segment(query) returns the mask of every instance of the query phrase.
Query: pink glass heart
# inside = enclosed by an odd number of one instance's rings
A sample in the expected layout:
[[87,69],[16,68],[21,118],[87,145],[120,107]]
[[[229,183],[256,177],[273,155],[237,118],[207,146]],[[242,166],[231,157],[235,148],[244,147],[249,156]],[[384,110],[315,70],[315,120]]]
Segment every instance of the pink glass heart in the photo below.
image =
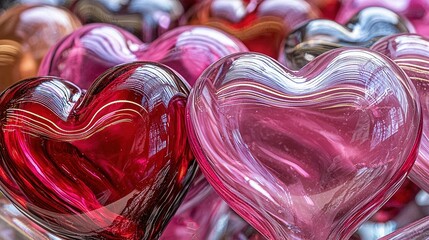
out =
[[167,33],[149,45],[143,44],[136,38],[126,31],[114,26],[105,24],[90,24],[81,28],[65,38],[54,47],[50,51],[44,59],[39,70],[39,75],[49,75],[58,76],[70,80],[82,88],[87,88],[97,76],[107,69],[118,64],[140,60],[154,61],[165,64],[175,70],[185,78],[192,86],[202,71],[215,61],[230,54],[248,50],[243,44],[231,36],[209,27],[197,26],[180,27]]
[[402,34],[384,38],[377,42],[372,48],[374,50],[382,53],[394,60],[398,66],[402,68],[412,81],[418,93],[422,109],[422,114],[424,119],[423,124],[423,134],[419,150],[418,158],[410,174],[411,179],[424,190],[429,191],[429,115],[429,97],[428,86],[429,76],[428,72],[429,68],[429,40],[419,35],[411,34]]
[[317,58],[301,70],[296,72],[288,70],[272,59],[255,53],[237,54],[222,59],[208,68],[198,80],[188,100],[187,127],[192,149],[208,181],[232,208],[266,237],[270,239],[347,239],[363,221],[369,218],[399,187],[414,163],[421,134],[421,124],[420,109],[414,88],[400,68],[387,58],[377,53],[362,49],[343,48],[331,51]]
[[107,23],[115,25],[128,30],[144,42],[148,43],[154,40],[167,31],[178,26],[179,20],[184,13],[183,7],[179,0],[123,0],[119,1],[105,0],[71,0],[66,3],[69,9],[79,17],[84,24],[93,23]]
[[204,1],[197,7],[188,11],[188,24],[197,25],[203,25],[215,27],[233,35],[239,39],[252,51],[263,53],[274,58],[278,57],[283,39],[291,30],[307,20],[317,18],[320,14],[319,10],[315,7],[302,0],[232,0],[211,0]]
[[70,239],[157,239],[178,207],[193,177],[196,165],[189,147],[185,127],[184,118],[188,89],[183,80],[167,67],[154,63],[136,62],[115,67],[102,74],[87,91],[82,91],[75,84],[52,77],[41,77],[21,82],[6,90],[0,97],[1,130],[0,137],[0,186],[3,193],[27,216],[45,228],[59,236]]
[[343,0],[340,9],[335,20],[341,23],[345,23],[350,17],[360,10],[366,7],[375,6],[387,8],[400,14],[404,16],[410,20],[414,26],[417,33],[424,35],[429,35],[429,2],[426,0],[396,0],[392,1],[388,0]]

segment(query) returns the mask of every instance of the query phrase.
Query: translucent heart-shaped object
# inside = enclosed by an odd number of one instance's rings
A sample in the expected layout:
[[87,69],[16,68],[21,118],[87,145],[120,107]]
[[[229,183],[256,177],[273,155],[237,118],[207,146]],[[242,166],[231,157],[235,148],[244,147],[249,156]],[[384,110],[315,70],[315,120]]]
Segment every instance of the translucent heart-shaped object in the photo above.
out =
[[343,25],[338,24],[337,22],[325,19],[318,19],[309,21],[293,31],[285,39],[283,45],[283,54],[280,55],[279,60],[289,68],[294,69],[300,69],[316,57],[329,50],[346,46],[357,46],[370,48],[379,38],[399,33],[404,33],[413,32],[414,28],[406,19],[395,13],[387,9],[376,7],[364,8]]
[[154,40],[167,31],[178,26],[179,20],[182,16],[184,12],[183,7],[179,0],[122,0],[118,1],[106,0],[73,0],[66,4],[71,11],[78,16],[81,21],[85,24],[92,23],[107,23],[115,25],[128,30],[144,42],[148,43]]
[[187,129],[193,151],[208,181],[232,208],[266,237],[270,239],[347,239],[363,221],[367,219],[397,190],[415,161],[421,136],[421,123],[420,108],[416,92],[405,73],[388,58],[369,50],[344,48],[331,51],[313,61],[297,73],[286,69],[277,62],[265,56],[253,53],[236,54],[222,59],[208,68],[198,80],[188,100],[187,117]]
[[239,40],[227,34],[212,28],[201,26],[188,26],[175,29],[163,35],[158,39],[150,44],[144,44],[130,33],[117,27],[106,24],[90,24],[81,28],[65,38],[54,47],[50,51],[44,59],[39,70],[39,75],[58,76],[71,81],[83,88],[88,88],[96,77],[109,68],[118,64],[141,60],[154,61],[165,64],[178,72],[192,86],[200,74],[211,64],[221,58],[230,54],[248,50]]
[[28,217],[60,237],[71,239],[157,239],[178,207],[194,175],[196,163],[190,150],[185,129],[185,107],[189,90],[183,80],[171,69],[155,63],[137,62],[115,67],[102,74],[86,92],[71,83],[54,77],[41,77],[23,81],[4,91],[0,98],[0,143],[2,147],[0,151],[0,187],[3,193]]
[[43,58],[50,48],[54,45],[62,38],[81,26],[79,20],[71,13],[67,10],[51,6],[35,5],[19,5],[9,9],[0,16],[0,74],[1,78],[0,85],[0,92],[6,88],[22,79],[36,76],[40,64]]
[[199,6],[187,12],[189,24],[211,26],[220,29],[233,35],[239,39],[252,51],[263,53],[276,59],[280,53],[281,43],[282,39],[293,29],[305,21],[319,17],[320,14],[318,9],[303,0],[289,0],[285,1],[273,0],[232,0],[214,0],[210,1],[203,1]]
[[391,10],[409,19],[415,28],[417,33],[427,36],[429,35],[429,28],[428,24],[429,20],[429,2],[426,0],[397,0],[393,1],[387,0],[342,0],[341,8],[340,8],[336,17],[336,21],[340,23],[344,23],[353,15],[360,10],[366,7],[370,7],[375,6],[386,8]]
[[413,34],[401,34],[384,38],[377,42],[372,48],[374,50],[382,53],[394,60],[398,66],[402,68],[412,81],[418,93],[422,108],[423,122],[423,134],[419,150],[418,158],[410,174],[410,178],[420,187],[429,193],[429,107],[429,97],[428,86],[429,76],[428,72],[429,68],[429,40],[419,35]]

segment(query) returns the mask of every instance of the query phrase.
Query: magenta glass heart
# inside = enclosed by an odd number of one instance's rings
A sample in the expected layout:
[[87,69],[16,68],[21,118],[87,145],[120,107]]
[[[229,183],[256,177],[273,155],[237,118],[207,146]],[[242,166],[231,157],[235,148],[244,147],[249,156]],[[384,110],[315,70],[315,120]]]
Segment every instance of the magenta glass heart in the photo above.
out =
[[84,24],[93,23],[109,23],[128,30],[145,42],[151,42],[167,31],[178,26],[179,20],[184,13],[183,7],[179,0],[122,0],[118,1],[106,0],[68,0],[65,5],[74,13],[75,13]]
[[58,76],[70,80],[82,88],[88,88],[96,77],[108,68],[118,64],[140,60],[155,61],[167,65],[183,76],[186,80],[192,86],[202,71],[215,61],[230,54],[248,50],[243,44],[233,37],[212,28],[200,26],[190,26],[177,28],[163,35],[159,39],[148,45],[142,43],[131,34],[115,26],[104,24],[90,24],[81,28],[65,38],[54,47],[50,51],[44,59],[39,70],[39,75],[49,75]]
[[421,122],[420,109],[415,90],[402,70],[386,57],[368,50],[343,48],[331,51],[317,58],[300,71],[290,71],[271,58],[255,53],[236,54],[222,59],[208,68],[198,80],[189,98],[187,108],[187,129],[192,149],[208,181],[233,209],[267,238],[272,239],[347,239],[363,221],[369,218],[399,188],[415,160],[421,134]]
[[115,67],[102,74],[86,92],[69,82],[53,77],[41,77],[21,82],[6,90],[0,97],[1,127],[0,143],[2,147],[0,151],[0,186],[2,191],[25,215],[60,237],[71,239],[157,239],[178,207],[193,177],[196,165],[190,150],[185,129],[184,117],[188,91],[186,84],[170,69],[156,63],[136,62]]
[[426,191],[429,191],[429,115],[429,100],[428,83],[429,77],[428,73],[429,67],[429,40],[419,35],[413,34],[402,34],[384,38],[377,42],[372,48],[374,50],[382,53],[394,60],[398,66],[402,68],[412,81],[418,93],[422,108],[423,122],[423,134],[420,146],[417,160],[410,174],[410,178],[420,187]]
[[345,23],[349,18],[360,10],[367,7],[374,6],[382,7],[387,8],[400,14],[406,17],[411,21],[415,28],[417,33],[424,35],[429,35],[429,2],[426,0],[396,0],[392,1],[388,0],[343,0],[340,9],[335,20],[341,23]]

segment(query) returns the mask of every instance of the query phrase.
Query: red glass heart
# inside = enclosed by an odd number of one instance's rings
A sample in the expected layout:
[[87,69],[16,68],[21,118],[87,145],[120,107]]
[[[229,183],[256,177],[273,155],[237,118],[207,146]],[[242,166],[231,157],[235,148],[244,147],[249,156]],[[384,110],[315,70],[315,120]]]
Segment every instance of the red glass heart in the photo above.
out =
[[307,0],[307,2],[316,6],[321,10],[321,15],[322,13],[323,18],[330,19],[334,20],[341,5],[341,4],[340,0]]
[[115,25],[128,30],[143,41],[147,43],[152,41],[169,30],[178,26],[180,17],[183,15],[184,11],[183,7],[179,0],[128,0],[122,1],[100,0],[71,0],[67,5],[72,12],[75,13],[84,24],[93,23],[107,23]]
[[263,55],[252,53],[236,54],[225,58],[210,66],[198,80],[189,98],[187,113],[187,129],[193,151],[207,180],[232,208],[266,237],[272,239],[347,239],[363,221],[367,219],[392,196],[404,180],[416,157],[421,135],[421,123],[420,108],[415,91],[404,72],[388,58],[374,52],[363,49],[342,48],[331,51],[317,58],[301,70],[295,72],[286,69],[277,62]]
[[233,35],[239,39],[252,51],[263,53],[274,58],[278,57],[280,50],[281,41],[291,30],[308,19],[316,18],[320,15],[318,9],[312,6],[303,0],[290,0],[286,1],[280,0],[214,0],[212,1],[206,1],[199,5],[199,7],[192,10],[188,13],[188,20],[189,24],[204,25],[211,26],[220,29]]
[[118,64],[140,60],[154,61],[165,64],[175,70],[189,82],[192,86],[201,73],[211,64],[217,60],[230,54],[248,50],[245,46],[235,38],[215,29],[199,26],[180,27],[167,33],[149,45],[144,44],[125,30],[106,24],[90,24],[81,28],[65,38],[54,47],[50,51],[44,59],[39,70],[39,76],[50,75],[68,79],[83,88],[88,88],[96,77],[108,68]]
[[419,95],[420,102],[422,107],[423,123],[423,134],[419,150],[418,158],[410,174],[411,180],[424,190],[429,191],[429,115],[429,94],[428,89],[429,85],[428,81],[429,57],[429,40],[419,35],[413,34],[402,34],[384,38],[377,42],[372,48],[374,50],[382,53],[394,60],[404,71],[409,77],[413,83]]
[[51,6],[31,5],[19,5],[9,9],[0,15],[0,74],[1,78],[0,87],[0,92],[22,79],[35,76],[42,59],[51,47],[55,44],[62,38],[76,29],[81,26],[79,20],[67,10]]
[[193,176],[196,165],[188,145],[184,122],[185,105],[189,90],[181,78],[168,68],[154,63],[137,62],[113,68],[101,75],[91,87],[85,92],[69,82],[52,77],[41,77],[21,82],[6,90],[0,97],[1,129],[0,142],[1,146],[0,179],[1,190],[24,214],[59,236],[66,238],[117,239],[154,239],[158,237],[179,205]]

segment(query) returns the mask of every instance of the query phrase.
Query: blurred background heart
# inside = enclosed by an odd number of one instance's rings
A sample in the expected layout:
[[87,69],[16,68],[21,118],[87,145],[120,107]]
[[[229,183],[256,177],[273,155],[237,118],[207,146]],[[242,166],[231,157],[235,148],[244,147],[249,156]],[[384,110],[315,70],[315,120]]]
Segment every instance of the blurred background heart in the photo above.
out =
[[294,28],[305,21],[319,17],[320,13],[317,7],[309,4],[303,0],[290,0],[286,1],[278,0],[236,0],[232,1],[228,0],[214,0],[210,1],[206,1],[191,10],[187,13],[187,20],[188,24],[211,26],[220,29],[233,35],[239,39],[252,51],[263,53],[277,59],[279,52],[282,39]]
[[211,64],[217,60],[230,54],[249,50],[238,40],[220,31],[212,28],[201,26],[186,26],[174,29],[163,35],[151,44],[144,44],[131,34],[124,30],[108,24],[90,24],[81,28],[59,42],[47,55],[40,68],[39,75],[52,75],[68,79],[83,88],[88,88],[96,77],[107,69],[118,64],[140,60],[153,61],[165,64],[179,73],[192,86],[201,73]]
[[62,38],[76,29],[81,26],[79,20],[71,13],[67,10],[52,6],[34,5],[18,5],[9,9],[0,16],[0,73],[1,77],[0,86],[0,91],[25,78],[36,76],[40,64],[42,59],[49,49]]
[[346,46],[356,46],[369,48],[379,39],[383,37],[399,33],[406,33],[414,31],[413,27],[406,19],[387,9],[375,7],[364,8],[343,25],[338,24],[337,22],[325,19],[318,19],[309,21],[293,31],[286,37],[283,43],[283,51],[279,60],[291,69],[300,69],[316,57],[330,50]]

